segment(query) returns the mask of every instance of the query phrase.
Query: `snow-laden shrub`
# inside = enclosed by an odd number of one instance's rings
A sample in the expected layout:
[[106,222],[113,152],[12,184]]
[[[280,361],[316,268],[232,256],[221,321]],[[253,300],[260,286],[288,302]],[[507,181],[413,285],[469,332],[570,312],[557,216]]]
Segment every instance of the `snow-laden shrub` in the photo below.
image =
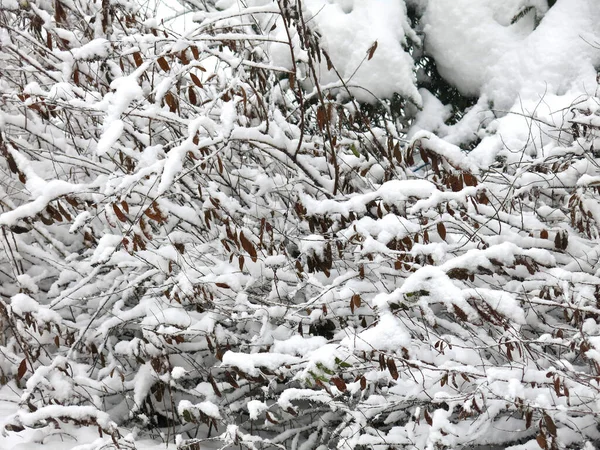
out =
[[[594,151],[598,119],[595,97],[543,118],[516,117],[537,132],[523,148],[501,147],[491,165],[427,131],[406,131],[418,108],[427,109],[427,93],[419,93],[412,60],[405,48],[419,49],[420,41],[402,7],[394,12],[403,25],[397,49],[390,42],[359,44],[351,55],[342,55],[313,8],[292,1],[266,2],[200,13],[196,30],[181,36],[141,17],[136,5],[118,1],[76,2],[4,2],[0,8],[0,119],[2,255],[0,261],[2,327],[0,366],[3,383],[16,383],[23,391],[19,412],[8,420],[5,433],[41,429],[45,436],[93,425],[104,439],[95,446],[129,447],[137,434],[175,443],[182,449],[200,448],[206,440],[249,448],[454,448],[490,445],[553,449],[600,439],[596,424],[600,353],[598,251],[598,177]],[[369,70],[382,76],[370,88],[391,99],[374,102],[348,62],[358,53],[361,80]],[[399,65],[395,74],[385,68],[391,59]]]

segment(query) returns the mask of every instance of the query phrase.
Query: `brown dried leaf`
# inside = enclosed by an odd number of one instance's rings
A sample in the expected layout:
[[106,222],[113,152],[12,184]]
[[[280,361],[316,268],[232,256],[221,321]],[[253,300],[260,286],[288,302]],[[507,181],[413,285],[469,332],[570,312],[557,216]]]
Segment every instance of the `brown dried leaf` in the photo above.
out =
[[532,424],[533,414],[533,410],[529,410],[525,415],[526,423],[526,429],[530,428]]
[[561,234],[562,233],[558,232],[555,237],[555,241],[554,239],[555,244],[555,248],[560,249],[558,250],[562,249],[562,239]]
[[345,392],[347,389],[346,382],[345,384],[344,380],[339,377],[332,377],[330,381],[342,392]]
[[197,97],[194,88],[191,86],[189,86],[188,89],[188,94],[189,100],[191,104],[196,105],[197,103]]
[[360,386],[361,390],[365,390],[367,386],[367,382],[365,377],[363,375],[360,379]]
[[208,379],[212,387],[214,392],[218,397],[222,397],[222,395],[212,374],[210,374]]
[[433,422],[432,423],[432,418],[428,410],[426,409],[425,408],[424,415],[425,419],[427,423],[427,424],[431,426]]
[[561,396],[560,383],[560,379],[557,377],[555,377],[553,381],[553,386],[557,396]]
[[140,52],[134,52],[133,54],[133,58],[135,63],[137,67],[139,67],[143,64],[143,60],[141,55]]
[[67,221],[71,221],[72,219],[71,215],[68,212],[62,204],[61,202],[57,202],[57,205],[60,213],[64,216]]
[[25,374],[27,370],[26,359],[23,359],[20,364],[18,369],[17,376],[17,380],[21,380]]
[[446,229],[444,224],[442,223],[444,222],[438,222],[437,226],[437,230],[439,235],[441,239],[446,240]]
[[225,380],[232,386],[237,389],[238,387],[239,389],[239,385],[233,376],[229,371],[225,371]]
[[468,186],[477,186],[478,183],[476,177],[469,173],[464,173],[463,176],[464,184]]
[[127,222],[127,218],[126,216],[116,203],[113,203],[112,206],[114,212],[118,219],[122,222]]
[[378,43],[376,40],[369,49],[367,55],[368,53],[368,60],[371,60],[377,48],[378,44]]
[[545,435],[541,432],[537,435],[536,440],[537,442],[540,447],[540,448],[545,449],[547,448],[547,441]]
[[317,124],[320,131],[323,131],[326,121],[325,116],[325,112],[324,107],[323,109],[320,105],[317,109]]
[[194,84],[200,88],[203,88],[203,85],[199,78],[194,74],[190,74],[190,77]]
[[165,95],[164,100],[165,98],[165,103],[169,106],[170,112],[175,113],[177,110],[177,102],[174,96],[171,92],[169,92]]
[[387,363],[388,369],[391,375],[394,380],[397,380],[399,376],[398,372],[397,367],[393,358],[389,357],[391,358],[388,358]]
[[556,437],[557,435],[557,429],[556,425],[553,420],[548,414],[544,414],[544,421],[546,425],[546,429],[547,429],[551,436]]
[[51,205],[46,206],[46,210],[55,221],[62,222],[63,220],[63,218],[59,211]]
[[170,71],[170,67],[165,57],[162,57],[158,58],[157,62],[161,69],[166,72]]
[[244,236],[243,232],[240,232],[240,241],[243,249],[250,255],[253,262],[257,262],[257,252],[255,246]]

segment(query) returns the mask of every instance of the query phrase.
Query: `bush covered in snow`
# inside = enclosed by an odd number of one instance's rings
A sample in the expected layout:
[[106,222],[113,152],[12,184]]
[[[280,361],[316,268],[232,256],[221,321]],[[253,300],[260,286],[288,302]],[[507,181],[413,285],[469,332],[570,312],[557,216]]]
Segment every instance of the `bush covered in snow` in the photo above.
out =
[[4,436],[47,444],[92,427],[100,436],[85,448],[134,448],[147,438],[179,448],[319,449],[592,448],[599,443],[600,381],[599,164],[600,99],[596,95],[598,13],[590,0],[505,2],[456,0],[387,2],[305,0],[190,2],[197,7],[195,28],[181,35],[142,15],[139,5],[119,0],[4,0],[0,5],[0,224],[2,231],[0,266],[0,381],[21,394],[18,412],[4,420]]

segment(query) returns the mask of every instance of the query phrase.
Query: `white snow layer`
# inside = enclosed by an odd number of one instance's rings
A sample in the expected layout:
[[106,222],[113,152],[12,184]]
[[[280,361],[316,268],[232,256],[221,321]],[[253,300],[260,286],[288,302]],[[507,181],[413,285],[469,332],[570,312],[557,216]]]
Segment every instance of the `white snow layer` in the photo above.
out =
[[[469,95],[485,95],[499,108],[507,109],[511,107],[519,94],[522,98],[539,98],[545,93],[564,93],[572,89],[593,91],[596,85],[594,65],[600,63],[600,54],[593,45],[600,30],[600,10],[595,0],[560,0],[548,11],[538,26],[534,27],[534,11],[511,25],[511,20],[527,4],[544,2],[525,2],[521,0],[498,1],[494,0],[432,0],[428,2],[425,18],[426,48],[434,56],[440,73],[463,93]],[[539,7],[540,14],[545,8]]]

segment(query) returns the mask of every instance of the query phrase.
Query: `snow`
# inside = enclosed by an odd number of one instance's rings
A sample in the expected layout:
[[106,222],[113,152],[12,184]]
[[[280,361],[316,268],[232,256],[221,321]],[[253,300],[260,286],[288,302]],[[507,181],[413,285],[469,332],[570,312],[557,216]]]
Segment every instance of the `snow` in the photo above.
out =
[[435,186],[430,182],[425,180],[392,180],[383,184],[377,189],[367,194],[362,194],[356,195],[345,201],[325,200],[317,200],[308,196],[301,196],[303,203],[309,214],[332,214],[336,213],[347,217],[350,212],[355,212],[362,213],[366,211],[366,204],[374,200],[379,199],[383,200],[386,204],[393,205],[402,206],[402,202],[407,201],[410,197],[425,198],[430,197],[436,190]]
[[422,88],[418,90],[422,100],[422,105],[411,125],[408,135],[409,138],[414,139],[414,135],[421,130],[432,132],[436,132],[439,130],[445,130],[446,128],[445,122],[451,115],[451,108],[449,105],[445,105],[426,89]]
[[25,294],[17,294],[11,298],[11,307],[16,314],[22,315],[28,312],[35,312],[39,309],[39,304],[32,298]]
[[[331,57],[333,64],[358,99],[370,102],[397,93],[412,99],[415,103],[420,104],[420,96],[414,85],[413,64],[412,59],[403,49],[407,35],[413,39],[419,40],[409,27],[405,6],[400,2],[391,2],[384,0],[374,0],[368,3],[356,0],[346,0],[342,2],[330,2],[322,0],[310,0],[303,3],[307,11],[308,20],[314,22],[322,37],[323,45]],[[337,77],[333,71],[328,72],[323,61],[321,68],[321,80],[323,84],[331,83],[335,84]],[[373,43],[378,43],[372,59],[367,60],[367,54]],[[279,55],[275,52],[276,62]],[[281,53],[286,51],[283,47]]]
[[434,153],[443,157],[454,167],[475,174],[479,173],[479,169],[461,149],[441,139],[432,133],[424,130],[415,133],[412,138],[412,145],[420,145]]
[[177,380],[183,377],[184,377],[187,372],[183,367],[177,366],[171,370],[171,377],[175,380]]
[[[60,420],[60,431],[51,420],[68,416],[123,432],[122,448],[175,448],[170,444],[144,441],[153,410],[218,421],[217,434],[200,442],[203,448],[276,446],[303,449],[332,446],[386,448],[390,442],[421,448],[460,448],[485,443],[536,449],[535,426],[526,432],[517,403],[536,412],[535,423],[549,414],[557,423],[559,446],[585,447],[587,439],[599,439],[594,416],[598,406],[594,363],[600,361],[600,334],[596,306],[600,256],[597,158],[590,144],[600,142],[596,75],[600,13],[593,0],[559,0],[550,8],[543,0],[408,0],[424,17],[411,24],[404,1],[308,0],[301,2],[308,25],[330,56],[335,70],[323,59],[314,66],[320,87],[337,111],[368,116],[371,123],[333,130],[339,142],[333,153],[321,133],[314,133],[314,106],[319,104],[305,49],[292,26],[289,40],[275,1],[247,0],[252,19],[239,13],[244,6],[236,0],[219,0],[219,13],[198,13],[199,27],[173,17],[170,34],[128,30],[119,42],[96,21],[94,36],[60,28],[54,15],[32,3],[30,13],[40,15],[45,31],[70,41],[34,56],[48,59],[38,68],[20,67],[23,79],[13,87],[12,77],[0,77],[6,100],[0,119],[5,182],[0,186],[2,241],[0,284],[9,326],[0,345],[0,373],[12,378],[0,391],[0,421],[27,424],[23,432],[4,431],[0,448],[73,448],[96,450],[113,444],[93,428]],[[415,80],[416,62],[423,51],[433,56],[441,73],[474,107],[459,111]],[[184,91],[199,63],[207,68],[197,106],[181,101],[177,114],[160,105],[166,92]],[[411,147],[443,159],[441,176],[426,164],[391,163],[377,149],[389,139],[405,156]],[[370,106],[351,103],[338,75],[358,100],[393,108],[384,98],[399,93],[402,105],[382,117]],[[38,216],[49,206],[66,208],[74,219],[47,226]],[[447,176],[468,172],[477,176],[479,185],[450,190]],[[204,424],[173,425],[188,436],[209,434]],[[0,29],[1,44],[12,51],[18,32]],[[258,260],[248,257],[241,233],[258,248]],[[112,205],[127,207],[127,221],[116,220]],[[167,73],[155,61],[164,54],[173,70]],[[144,213],[152,203],[162,212],[158,219]],[[143,64],[130,66],[133,51],[143,54]],[[288,89],[291,68],[296,70],[296,92]],[[189,446],[170,431],[160,438]],[[520,20],[512,19],[526,5],[534,8]],[[314,255],[326,266],[330,247],[331,267],[314,267]],[[15,63],[10,52],[0,49],[0,59]],[[197,61],[189,60],[193,43],[201,54]],[[161,27],[159,17],[145,21],[146,27]],[[299,111],[299,85],[308,108]],[[168,388],[167,401],[159,401],[161,384]],[[276,69],[263,81],[259,67]],[[45,102],[54,114],[36,111]],[[247,39],[238,39],[238,28],[248,31]],[[72,80],[77,65],[82,82]],[[310,120],[300,130],[299,115]],[[338,168],[341,186],[333,189]]]
[[209,401],[204,401],[193,405],[190,401],[186,400],[181,400],[178,405],[178,412],[182,417],[183,412],[187,410],[192,412],[192,414],[195,409],[202,413],[211,418],[220,419],[221,417],[218,406],[213,403]]
[[280,396],[277,402],[282,409],[287,409],[293,406],[292,401],[297,400],[309,400],[318,402],[323,403],[327,403],[331,400],[330,396],[321,392],[308,389],[287,388]]
[[260,374],[259,368],[264,367],[272,371],[279,369],[282,366],[288,364],[294,364],[298,362],[299,358],[289,355],[273,353],[241,353],[229,351],[223,355],[223,365],[235,367],[242,371],[252,376],[256,376]]
[[110,42],[103,38],[96,38],[81,46],[73,49],[69,52],[73,59],[78,60],[84,60],[104,58],[107,57],[111,46]]
[[378,323],[373,327],[366,330],[354,336],[350,336],[343,339],[339,344],[347,347],[352,351],[370,351],[374,350],[385,351],[396,351],[403,347],[410,347],[411,343],[411,338],[400,320],[389,313],[385,313],[381,315]]
[[285,340],[275,340],[272,348],[273,352],[291,355],[306,356],[312,351],[324,346],[328,341],[322,336],[314,336],[306,337],[295,335]]
[[0,214],[0,225],[15,226],[20,219],[32,217],[45,209],[50,202],[62,196],[80,192],[86,188],[86,186],[73,184],[62,180],[52,180],[47,182],[43,180],[38,176],[29,168],[25,166],[27,164],[23,157],[15,151],[12,151],[18,164],[23,164],[23,170],[27,177],[27,185],[28,189],[35,200],[25,203],[9,211]]
[[34,294],[38,292],[39,290],[35,280],[29,275],[27,274],[22,274],[17,276],[17,279],[20,286],[25,289]]
[[91,264],[97,264],[105,262],[109,260],[116,250],[117,247],[121,244],[123,237],[119,235],[111,234],[106,234],[101,237],[91,259]]
[[258,400],[251,400],[246,404],[250,417],[251,420],[257,420],[261,413],[267,410],[268,410],[268,406],[264,403]]
[[102,156],[112,149],[114,145],[118,140],[123,132],[124,127],[124,123],[120,120],[114,120],[108,124],[105,129],[100,140],[98,141],[97,148],[98,155]]

